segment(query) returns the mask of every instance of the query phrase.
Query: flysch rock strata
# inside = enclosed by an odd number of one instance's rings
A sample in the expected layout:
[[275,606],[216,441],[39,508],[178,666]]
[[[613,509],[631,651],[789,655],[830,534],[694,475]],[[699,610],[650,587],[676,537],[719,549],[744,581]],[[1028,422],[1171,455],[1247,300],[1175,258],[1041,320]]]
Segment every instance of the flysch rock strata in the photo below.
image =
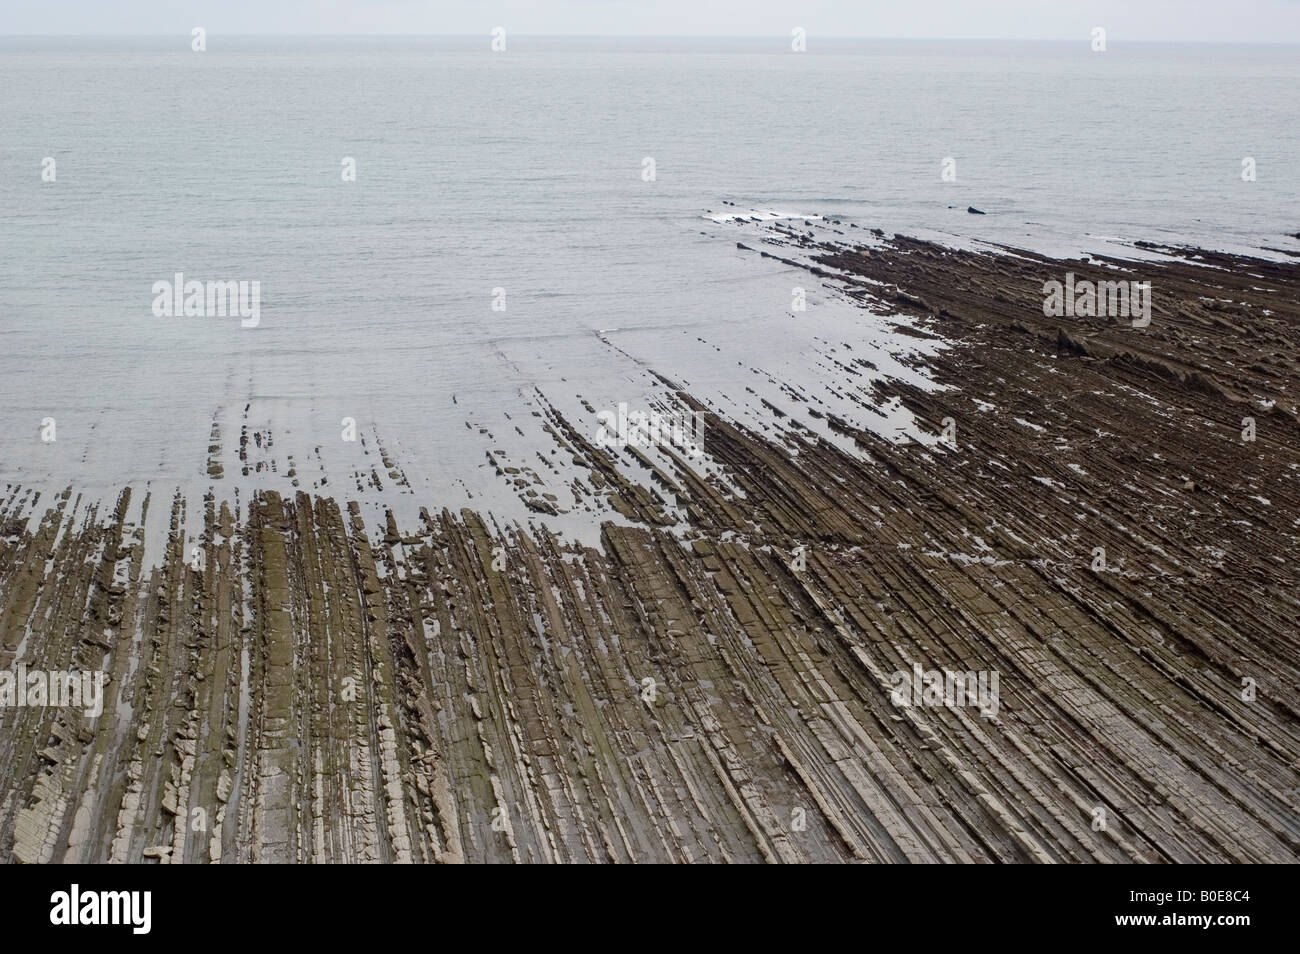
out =
[[[567,542],[541,524],[500,526],[487,514],[425,507],[418,522],[375,533],[355,502],[305,492],[226,499],[218,466],[206,500],[167,499],[127,488],[114,503],[6,485],[0,498],[0,666],[106,672],[102,714],[53,706],[0,706],[0,857],[13,862],[1263,862],[1300,861],[1300,592],[1295,564],[1300,533],[1300,266],[1174,248],[1148,261],[1055,261],[1018,250],[960,251],[901,236],[866,247],[823,245],[777,227],[760,249],[871,307],[907,316],[911,334],[937,334],[952,344],[927,360],[935,390],[881,383],[878,399],[901,401],[936,439],[895,441],[831,420],[845,444],[818,438],[816,405],[771,437],[719,417],[683,389],[675,397],[706,414],[707,450],[727,480],[655,468],[655,488],[634,485],[556,411],[548,423],[556,440],[614,492],[625,523],[606,522],[597,548]],[[1044,316],[1042,284],[1072,271],[1078,280],[1139,279],[1153,284],[1151,323]],[[996,711],[960,705],[895,705],[891,675],[914,668],[998,674]],[[164,524],[168,543],[157,566],[144,561],[146,529]],[[673,494],[687,523],[667,516],[660,492]]]

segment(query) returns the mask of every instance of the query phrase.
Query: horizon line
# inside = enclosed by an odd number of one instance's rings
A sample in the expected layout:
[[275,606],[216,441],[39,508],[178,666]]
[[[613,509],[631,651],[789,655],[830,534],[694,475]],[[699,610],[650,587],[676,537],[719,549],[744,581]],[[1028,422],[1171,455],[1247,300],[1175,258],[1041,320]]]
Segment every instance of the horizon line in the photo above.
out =
[[[1028,37],[986,36],[884,36],[823,34],[808,32],[809,40],[836,41],[975,42],[1042,43],[1087,43],[1089,35]],[[527,39],[567,39],[586,40],[609,39],[680,40],[757,40],[768,39],[789,40],[789,34],[771,33],[731,34],[551,33],[512,33],[507,28],[507,35]],[[217,36],[236,38],[290,38],[415,39],[479,39],[491,35],[490,30],[479,33],[445,33],[265,32],[215,32]],[[1289,40],[1143,39],[1121,39],[1117,41],[1122,45],[1289,46],[1300,45],[1300,39]],[[123,38],[156,39],[189,36],[188,32],[146,33],[0,33],[0,39],[119,39]],[[1115,43],[1115,38],[1108,36],[1108,42]]]

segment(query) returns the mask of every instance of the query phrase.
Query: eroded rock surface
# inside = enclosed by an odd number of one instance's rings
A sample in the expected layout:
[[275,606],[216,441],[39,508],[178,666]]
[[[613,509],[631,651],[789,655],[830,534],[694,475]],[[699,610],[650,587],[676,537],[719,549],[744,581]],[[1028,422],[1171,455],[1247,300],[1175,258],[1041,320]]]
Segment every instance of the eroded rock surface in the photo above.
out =
[[[1022,252],[972,253],[899,237],[868,249],[822,245],[777,230],[763,248],[877,308],[891,308],[952,345],[927,360],[938,391],[882,383],[879,398],[899,400],[933,431],[935,442],[892,441],[832,419],[847,448],[792,420],[774,437],[723,419],[679,388],[676,398],[706,415],[708,449],[726,480],[681,465],[635,485],[557,411],[548,423],[555,440],[631,524],[605,523],[599,547],[571,545],[544,527],[499,526],[489,515],[427,506],[418,524],[370,528],[357,505],[318,494],[225,496],[218,464],[207,500],[159,499],[126,488],[114,505],[8,485],[0,499],[0,665],[106,671],[103,715],[52,707],[0,707],[0,858],[21,862],[478,861],[1300,861],[1300,599],[1295,562],[1300,526],[1300,371],[1300,267],[1176,249],[1176,262],[1057,262]],[[1043,282],[1071,270],[1080,278],[1136,277],[1153,284],[1151,325],[1043,316]],[[996,713],[961,705],[896,706],[890,676],[913,669],[997,672]],[[164,558],[145,563],[146,528],[170,526]],[[665,511],[667,497],[683,503],[684,522]]]

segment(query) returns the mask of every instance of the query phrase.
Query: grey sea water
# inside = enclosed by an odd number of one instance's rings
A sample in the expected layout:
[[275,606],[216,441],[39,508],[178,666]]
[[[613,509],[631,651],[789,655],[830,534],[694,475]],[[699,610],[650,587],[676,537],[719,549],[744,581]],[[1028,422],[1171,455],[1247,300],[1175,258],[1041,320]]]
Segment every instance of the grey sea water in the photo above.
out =
[[[590,410],[653,400],[656,371],[758,428],[773,423],[759,397],[782,404],[784,384],[834,400],[834,348],[875,349],[883,374],[913,375],[914,340],[901,341],[827,290],[809,286],[809,311],[791,312],[791,286],[810,284],[808,275],[735,247],[746,232],[722,216],[751,211],[817,216],[966,244],[985,240],[1075,255],[1136,238],[1238,249],[1299,248],[1300,94],[1300,50],[1295,47],[1153,46],[1023,43],[820,41],[796,55],[785,41],[511,39],[506,53],[491,53],[487,39],[228,39],[210,36],[206,53],[191,52],[188,37],[104,40],[0,39],[0,482],[111,493],[128,483],[161,490],[206,488],[214,423],[227,482],[286,484],[291,466],[302,488],[360,494],[377,443],[404,471],[419,505],[482,506],[525,515],[486,454],[555,466],[550,486],[564,485],[564,459],[542,427],[547,403],[596,427]],[[152,285],[180,271],[187,279],[260,281],[261,325],[243,330],[236,319],[154,317]],[[274,444],[238,461],[240,434],[261,432]],[[354,417],[367,446],[340,441],[342,418]],[[356,160],[356,182],[341,181],[342,158]],[[944,156],[956,160],[956,181],[940,180]],[[1257,181],[1242,181],[1242,158],[1255,159]],[[56,181],[41,181],[43,158],[55,158]],[[40,440],[43,419],[57,421],[56,441]],[[908,427],[891,412],[868,426]],[[494,289],[504,289],[505,311],[493,311]],[[654,158],[655,180],[643,179],[644,158]]]

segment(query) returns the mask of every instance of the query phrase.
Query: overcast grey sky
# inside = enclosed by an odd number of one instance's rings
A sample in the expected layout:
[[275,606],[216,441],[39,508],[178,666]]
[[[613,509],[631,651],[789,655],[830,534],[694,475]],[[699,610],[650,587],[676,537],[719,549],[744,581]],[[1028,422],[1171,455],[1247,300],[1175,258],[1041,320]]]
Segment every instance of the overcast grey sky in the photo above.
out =
[[1109,41],[1156,41],[1300,42],[1300,0],[882,0],[810,0],[806,3],[777,0],[314,0],[0,0],[0,34],[185,34],[194,26],[204,26],[210,34],[303,33],[476,34],[501,26],[517,34],[788,36],[793,25],[807,29],[811,48],[817,36],[943,38],[1079,39],[1096,26],[1106,27]]

